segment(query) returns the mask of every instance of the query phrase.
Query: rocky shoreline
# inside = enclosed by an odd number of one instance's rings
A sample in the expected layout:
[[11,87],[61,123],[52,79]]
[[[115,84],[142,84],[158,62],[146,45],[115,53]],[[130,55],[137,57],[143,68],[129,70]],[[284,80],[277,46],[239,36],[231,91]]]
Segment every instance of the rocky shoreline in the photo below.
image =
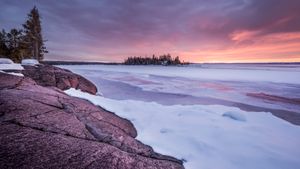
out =
[[93,94],[97,94],[97,89],[94,84],[81,76],[64,69],[42,64],[35,66],[24,66],[22,73],[24,77],[12,75],[0,72],[0,122],[1,126],[0,133],[0,168],[88,168],[123,169],[141,168],[162,169],[183,169],[182,161],[172,157],[159,154],[153,151],[151,147],[142,143],[135,138],[137,134],[136,130],[131,122],[99,107],[94,105],[88,101],[66,95],[63,91],[70,88],[75,88]]

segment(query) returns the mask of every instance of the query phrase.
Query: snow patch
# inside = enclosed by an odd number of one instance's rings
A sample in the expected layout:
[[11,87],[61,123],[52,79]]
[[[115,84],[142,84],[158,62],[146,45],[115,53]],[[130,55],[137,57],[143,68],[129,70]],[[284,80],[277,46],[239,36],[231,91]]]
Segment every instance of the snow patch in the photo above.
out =
[[0,70],[23,70],[23,67],[19,64],[15,64],[11,59],[5,58],[0,58]]
[[0,58],[0,64],[13,64],[14,63],[11,59],[5,58]]
[[24,69],[20,64],[16,64],[14,63],[12,64],[0,64],[0,70],[23,70]]
[[23,59],[21,63],[23,65],[36,65],[40,63],[35,59]]
[[25,76],[21,73],[9,72],[7,74],[18,76],[24,77]]
[[11,75],[24,77],[25,76],[21,73],[9,72],[7,72],[0,70],[0,73],[10,74]]

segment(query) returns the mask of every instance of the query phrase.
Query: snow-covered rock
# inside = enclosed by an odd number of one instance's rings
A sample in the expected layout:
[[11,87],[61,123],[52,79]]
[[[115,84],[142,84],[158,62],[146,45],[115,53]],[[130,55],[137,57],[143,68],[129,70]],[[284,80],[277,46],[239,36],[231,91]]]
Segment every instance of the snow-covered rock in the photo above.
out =
[[10,72],[6,73],[11,75],[23,77],[24,75],[21,73]]
[[0,70],[23,70],[23,67],[19,64],[15,64],[11,59],[5,58],[0,58]]
[[36,65],[40,63],[35,59],[23,59],[21,63],[23,65]]
[[0,70],[23,70],[24,68],[19,64],[0,64]]
[[0,58],[0,64],[13,64],[14,63],[11,59],[5,58]]

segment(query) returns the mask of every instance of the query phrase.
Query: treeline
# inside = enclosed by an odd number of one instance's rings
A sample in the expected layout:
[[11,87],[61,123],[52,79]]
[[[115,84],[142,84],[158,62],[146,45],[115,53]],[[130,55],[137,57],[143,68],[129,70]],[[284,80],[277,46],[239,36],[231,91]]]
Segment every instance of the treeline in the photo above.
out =
[[45,53],[49,53],[44,45],[44,42],[41,31],[41,25],[40,16],[37,8],[35,6],[28,15],[27,21],[22,25],[24,29],[18,29],[14,28],[7,32],[3,29],[0,32],[0,57],[5,57],[9,58],[15,62],[20,62],[22,59],[31,58],[41,61]]
[[178,55],[174,59],[170,54],[159,55],[158,57],[154,55],[151,57],[143,57],[139,56],[129,57],[126,59],[125,58],[124,64],[129,65],[177,65],[188,64],[186,63],[181,61]]

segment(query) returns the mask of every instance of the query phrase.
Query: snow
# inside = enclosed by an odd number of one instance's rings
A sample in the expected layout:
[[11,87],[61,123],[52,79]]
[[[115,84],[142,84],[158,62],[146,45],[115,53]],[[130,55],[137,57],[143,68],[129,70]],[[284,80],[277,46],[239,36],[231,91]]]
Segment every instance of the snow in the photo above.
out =
[[20,64],[16,64],[14,63],[12,64],[0,64],[0,70],[23,70],[24,69]]
[[5,58],[0,58],[0,70],[23,70],[23,67],[19,64],[15,64],[11,59]]
[[11,75],[23,77],[24,75],[22,73],[8,72],[7,73],[7,74],[11,74]]
[[11,59],[5,58],[0,58],[0,64],[13,64],[14,63]]
[[263,169],[267,168],[278,169],[298,169],[300,165],[299,157],[300,153],[299,149],[300,143],[300,127],[291,124],[275,117],[269,113],[257,112],[246,112],[237,108],[218,105],[164,105],[153,102],[147,102],[135,100],[116,100],[88,94],[74,89],[70,89],[65,92],[69,95],[89,100],[93,103],[102,107],[132,121],[138,131],[138,139],[147,144],[151,145],[155,151],[185,160],[184,166],[188,169],[197,169],[201,168],[208,169],[214,169],[218,168],[227,169]]
[[7,72],[0,70],[0,73],[11,74],[9,75],[19,76],[23,77],[24,75],[22,73],[8,72]]
[[35,59],[23,59],[21,63],[23,65],[36,65],[40,63]]

